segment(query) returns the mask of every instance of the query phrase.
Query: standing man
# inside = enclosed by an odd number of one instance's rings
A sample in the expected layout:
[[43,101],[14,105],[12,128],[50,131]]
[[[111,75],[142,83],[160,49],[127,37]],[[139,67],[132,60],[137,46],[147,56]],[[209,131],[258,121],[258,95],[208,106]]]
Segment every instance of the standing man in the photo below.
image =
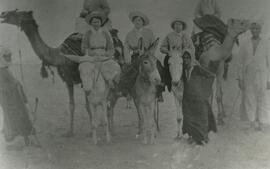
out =
[[20,82],[14,77],[9,68],[11,64],[12,58],[10,49],[6,47],[0,46],[0,105],[3,110],[4,124],[2,132],[6,141],[10,142],[14,141],[17,136],[22,136],[24,139],[26,147],[30,145],[30,140],[29,136],[35,134],[35,130],[32,125],[29,115],[29,111],[28,107],[27,98],[25,94],[22,86]]
[[263,108],[265,101],[265,94],[267,87],[267,82],[269,71],[269,60],[268,45],[268,41],[260,36],[263,24],[263,21],[253,21],[251,25],[250,30],[252,37],[247,39],[241,44],[239,52],[240,58],[239,74],[238,78],[239,86],[242,91],[242,103],[241,107],[242,111],[246,114],[250,123],[251,127],[261,131],[262,127],[262,118]]

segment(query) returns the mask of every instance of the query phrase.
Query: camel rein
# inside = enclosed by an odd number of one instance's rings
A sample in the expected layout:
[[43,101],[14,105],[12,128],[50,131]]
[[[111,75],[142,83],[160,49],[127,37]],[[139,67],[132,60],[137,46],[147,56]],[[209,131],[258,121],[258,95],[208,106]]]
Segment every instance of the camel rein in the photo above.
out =
[[[22,84],[24,91],[27,97],[27,91],[25,87],[24,74],[23,70],[22,57],[21,49],[20,44],[20,40],[19,35],[20,31],[18,31],[17,36],[18,47],[19,59],[20,73]],[[34,123],[37,121],[37,113],[39,102],[39,98],[37,97],[35,97],[35,103],[34,110],[30,103],[28,103],[30,111],[32,115],[32,125],[34,126]],[[32,126],[31,133],[32,134],[34,134],[36,138],[36,140],[38,143],[39,145],[39,142],[36,135],[34,133],[34,127],[33,127]]]

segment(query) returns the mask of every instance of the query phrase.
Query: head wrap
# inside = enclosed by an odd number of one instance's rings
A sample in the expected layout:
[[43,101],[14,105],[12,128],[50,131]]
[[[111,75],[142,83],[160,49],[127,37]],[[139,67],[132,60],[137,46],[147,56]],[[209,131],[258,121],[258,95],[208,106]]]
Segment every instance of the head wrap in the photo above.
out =
[[195,59],[195,55],[193,51],[191,49],[187,48],[183,51],[182,57],[185,53],[188,53],[191,57],[191,63],[194,67],[194,65],[198,65],[198,61]]

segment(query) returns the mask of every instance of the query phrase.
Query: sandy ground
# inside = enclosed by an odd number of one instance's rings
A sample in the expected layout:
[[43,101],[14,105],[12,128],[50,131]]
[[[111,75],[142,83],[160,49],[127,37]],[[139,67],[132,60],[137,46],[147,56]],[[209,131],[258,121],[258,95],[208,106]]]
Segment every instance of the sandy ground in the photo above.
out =
[[[219,128],[218,134],[210,133],[210,143],[203,147],[196,147],[188,145],[185,140],[177,142],[173,139],[176,133],[176,113],[171,94],[165,92],[165,102],[160,105],[160,116],[161,132],[157,138],[157,143],[154,145],[142,145],[140,139],[136,139],[137,125],[137,117],[133,104],[131,109],[126,109],[126,100],[123,98],[118,101],[115,112],[115,132],[112,143],[108,144],[105,142],[104,131],[101,127],[98,133],[100,140],[98,145],[94,146],[90,137],[86,137],[90,130],[87,112],[84,107],[83,95],[79,86],[76,87],[76,99],[75,128],[75,136],[72,138],[64,138],[60,136],[67,131],[69,119],[69,115],[67,109],[67,93],[64,85],[58,77],[56,77],[56,84],[52,83],[51,79],[42,80],[39,75],[39,65],[24,65],[24,71],[26,92],[32,105],[33,105],[35,96],[39,98],[40,102],[37,114],[37,120],[34,124],[37,130],[37,135],[42,145],[42,148],[22,148],[23,140],[18,138],[11,146],[18,150],[7,151],[3,137],[0,138],[0,168],[3,169],[190,169],[270,169],[270,128],[267,126],[263,132],[257,132],[245,129],[245,124],[239,120],[237,113],[238,107],[231,108],[238,92],[232,79],[228,81],[225,90],[228,90],[225,96],[226,108],[228,115],[225,126]],[[19,70],[16,66],[13,70],[19,79]]]

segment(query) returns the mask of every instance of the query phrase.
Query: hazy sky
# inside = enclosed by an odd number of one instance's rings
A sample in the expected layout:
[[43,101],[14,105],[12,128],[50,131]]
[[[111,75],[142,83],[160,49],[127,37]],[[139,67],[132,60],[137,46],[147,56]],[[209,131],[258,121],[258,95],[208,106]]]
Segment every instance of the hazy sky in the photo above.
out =
[[[120,36],[122,40],[125,35],[132,27],[132,25],[128,19],[128,13],[133,10],[139,10],[147,14],[151,21],[150,27],[153,29],[156,36],[163,38],[170,30],[169,24],[172,18],[177,16],[182,18],[188,22],[189,28],[192,28],[192,18],[194,8],[198,0],[108,0],[112,11],[110,15],[114,27],[120,30]],[[74,22],[80,11],[82,6],[83,0],[0,0],[0,12],[7,10],[12,10],[16,8],[20,10],[34,10],[34,16],[39,26],[39,30],[42,37],[47,44],[54,47],[59,46],[66,37],[74,31]],[[231,17],[249,19],[255,16],[262,16],[266,22],[264,31],[265,33],[269,32],[268,30],[270,19],[270,0],[218,0],[222,10],[224,20]],[[39,62],[24,34],[19,31],[16,27],[4,24],[0,24],[0,43],[10,46],[14,54],[14,59],[18,58],[18,49],[22,49],[23,59],[23,63],[39,63]]]

